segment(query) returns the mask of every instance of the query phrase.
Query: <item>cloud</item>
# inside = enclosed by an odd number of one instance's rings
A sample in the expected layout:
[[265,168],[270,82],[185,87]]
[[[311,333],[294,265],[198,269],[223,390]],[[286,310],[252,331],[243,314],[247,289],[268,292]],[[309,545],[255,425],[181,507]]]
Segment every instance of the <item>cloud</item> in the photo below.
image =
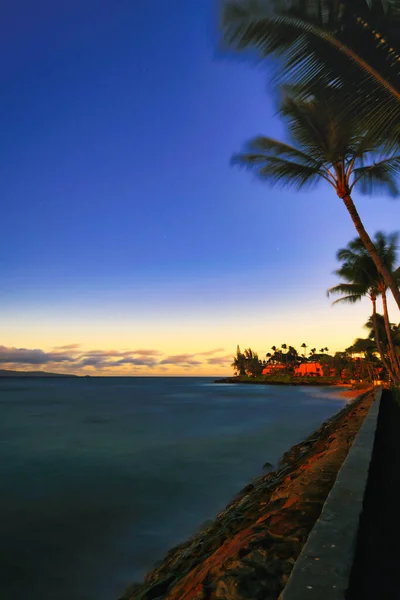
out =
[[162,352],[156,350],[152,350],[140,349],[138,350],[136,350],[132,351],[132,354],[136,354],[142,356],[161,356],[162,354]]
[[198,354],[198,355],[205,356],[209,356],[215,354],[219,352],[223,352],[226,350],[223,348],[218,348],[216,349],[199,353]]
[[39,349],[31,349],[10,347],[0,346],[0,363],[6,363],[27,364],[40,365],[57,362],[67,362],[73,360],[69,355],[57,352],[45,352]]
[[74,350],[80,347],[82,345],[80,344],[69,344],[67,345],[61,346],[57,346],[52,349],[56,350]]
[[131,351],[124,351],[124,352],[113,350],[91,350],[82,353],[82,356],[87,356],[96,357],[94,356],[103,357],[121,357],[133,355]]
[[169,356],[159,362],[160,365],[164,365],[169,364],[184,366],[195,366],[200,365],[203,363],[195,359],[196,354],[182,354],[180,355],[175,355]]
[[153,357],[162,355],[162,353],[156,350],[130,350],[126,351],[108,350],[91,350],[81,354],[84,355],[94,357],[94,356],[103,357],[112,357],[119,358],[132,357],[136,355],[140,357],[146,356]]
[[86,355],[79,357],[78,367],[82,367],[91,366],[97,368],[103,367],[112,368],[120,367],[125,365],[138,366],[143,366],[151,368],[157,365],[157,361],[150,357],[142,356],[144,357],[137,356],[139,357],[132,356],[132,352],[118,352],[114,351],[106,352],[101,352],[96,351],[92,352],[88,352]]
[[210,365],[217,365],[224,366],[229,365],[231,364],[233,359],[232,356],[228,355],[229,356],[216,357],[208,358],[206,362]]
[[142,366],[153,367],[157,365],[157,361],[147,359],[143,358],[136,358],[132,357],[132,358],[127,357],[113,362],[113,366],[127,365]]
[[113,362],[109,363],[105,358],[106,357],[88,356],[90,357],[82,358],[80,359],[76,366],[78,367],[82,367],[91,366],[97,368],[107,366]]
[[95,349],[84,351],[79,344],[70,344],[68,345],[55,347],[49,352],[39,349],[19,348],[0,346],[0,364],[7,365],[7,368],[28,368],[32,366],[45,366],[50,369],[62,364],[62,371],[79,373],[80,369],[92,368],[98,370],[111,371],[119,369],[123,373],[135,372],[144,369],[157,369],[161,371],[168,371],[172,367],[182,368],[186,370],[195,367],[212,365],[224,367],[232,362],[232,356],[214,356],[218,353],[223,352],[222,348],[214,349],[197,353],[185,353],[166,356],[161,352],[155,349],[117,350],[112,349],[106,350]]

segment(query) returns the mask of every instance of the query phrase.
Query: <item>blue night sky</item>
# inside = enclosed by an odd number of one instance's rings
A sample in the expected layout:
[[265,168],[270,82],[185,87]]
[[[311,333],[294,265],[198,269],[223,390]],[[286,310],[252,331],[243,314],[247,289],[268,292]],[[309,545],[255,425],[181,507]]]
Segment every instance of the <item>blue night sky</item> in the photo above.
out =
[[[72,0],[68,2],[13,0],[2,12],[0,43],[3,60],[0,122],[3,140],[0,159],[3,212],[1,244],[0,325],[2,333],[0,360],[6,367],[106,374],[229,374],[230,358],[238,343],[266,353],[273,344],[288,343],[342,349],[364,333],[362,326],[369,316],[369,304],[332,308],[324,290],[334,284],[335,252],[356,234],[341,201],[324,184],[310,194],[267,187],[249,174],[229,166],[230,157],[252,135],[285,136],[268,90],[267,71],[219,51],[216,1]],[[400,204],[383,197],[355,198],[368,231],[392,231],[400,219]]]

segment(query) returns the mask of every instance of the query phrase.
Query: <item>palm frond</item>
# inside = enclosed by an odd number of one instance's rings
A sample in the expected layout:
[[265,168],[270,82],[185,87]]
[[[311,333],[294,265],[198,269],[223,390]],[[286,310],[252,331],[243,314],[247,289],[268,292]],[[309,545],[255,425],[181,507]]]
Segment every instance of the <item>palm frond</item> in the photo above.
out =
[[387,158],[368,166],[363,166],[353,169],[354,180],[351,189],[358,184],[358,188],[361,193],[366,194],[376,193],[380,191],[387,192],[393,197],[400,195],[400,189],[397,182],[397,178],[400,173],[400,156],[396,156]]
[[[346,295],[338,302],[356,302],[362,295],[368,295],[373,301],[386,290],[386,284],[384,279],[378,270],[372,258],[367,251],[359,237],[357,237],[349,242],[346,248],[340,249],[337,253],[337,259],[342,262],[340,268],[335,271],[335,274],[346,282],[333,287],[328,290],[328,297],[331,293],[342,294]],[[400,282],[400,270],[395,268],[397,257],[397,245],[398,233],[386,234],[379,231],[375,234],[374,245],[378,254],[389,272],[393,273],[395,282]]]
[[262,60],[269,55],[278,58],[280,83],[290,81],[312,89],[323,84],[342,89],[346,97],[345,110],[365,119],[368,128],[389,133],[400,130],[400,60],[398,50],[400,43],[398,14],[387,3],[379,2],[380,9],[376,11],[377,2],[316,2],[312,0],[273,2],[265,0],[228,0],[223,3],[222,22],[224,41],[227,46],[240,50],[252,50]]
[[334,305],[341,303],[348,303],[352,304],[356,303],[362,299],[362,296],[356,296],[351,295],[347,296],[344,296],[336,300],[331,304]]
[[342,303],[355,303],[361,300],[365,296],[366,292],[365,286],[356,284],[350,284],[342,283],[327,289],[327,295],[328,297],[334,294],[344,294],[344,296],[340,298],[333,302],[333,304]]
[[232,163],[246,168],[254,172],[260,179],[269,181],[272,185],[280,183],[289,187],[292,186],[298,189],[315,186],[319,181],[321,177],[321,173],[318,166],[310,166],[272,155],[264,154],[240,153],[233,156]]
[[307,153],[311,154],[317,158],[321,163],[326,161],[327,155],[326,125],[325,112],[326,105],[318,107],[323,111],[316,110],[316,102],[312,100],[296,100],[288,96],[282,104],[280,111],[287,125],[290,134],[296,145],[306,149]]
[[248,142],[247,147],[249,153],[256,153],[260,152],[269,154],[269,155],[286,159],[290,159],[308,166],[320,166],[320,163],[311,155],[304,152],[292,145],[270,138],[262,136],[257,136]]

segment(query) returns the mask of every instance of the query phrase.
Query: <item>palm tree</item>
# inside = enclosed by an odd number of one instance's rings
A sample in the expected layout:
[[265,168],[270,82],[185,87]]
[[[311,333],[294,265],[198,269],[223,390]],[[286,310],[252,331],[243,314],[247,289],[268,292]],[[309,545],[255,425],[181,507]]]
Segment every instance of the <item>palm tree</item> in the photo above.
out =
[[287,348],[288,348],[286,343],[282,344],[281,345],[281,349],[286,351],[284,355],[282,351],[282,362],[283,360],[283,355],[285,358],[285,364],[287,367]]
[[301,347],[304,348],[304,352],[303,355],[305,359],[306,357],[306,353],[307,345],[304,343],[302,343]]
[[273,362],[276,363],[277,359],[277,348],[275,345],[271,347],[271,349],[273,352],[272,357],[271,357]]
[[342,87],[344,107],[368,119],[369,126],[389,134],[398,135],[400,123],[400,77],[398,66],[400,39],[400,13],[398,0],[358,0],[333,2],[328,0],[235,0],[222,0],[222,20],[223,38],[225,45],[236,50],[253,50],[258,58],[273,57],[279,69],[279,80],[285,82],[290,81],[309,91],[321,83]]
[[[348,302],[353,303],[358,301],[365,296],[370,298],[373,308],[372,320],[374,327],[376,344],[383,361],[385,360],[381,345],[377,321],[376,302],[377,296],[382,295],[384,314],[384,320],[389,349],[389,356],[391,367],[385,366],[394,380],[400,381],[400,369],[391,336],[386,297],[386,283],[359,238],[355,238],[347,247],[338,251],[337,258],[342,261],[342,266],[334,273],[347,282],[334,286],[328,290],[327,294],[345,294],[335,302]],[[375,235],[375,246],[388,271],[393,272],[396,259],[396,244],[397,238],[396,234],[385,236],[381,231]],[[395,274],[396,280],[399,275]]]
[[235,155],[232,159],[234,163],[252,170],[259,178],[273,184],[291,185],[299,189],[314,186],[323,179],[332,186],[338,196],[343,202],[354,224],[360,238],[393,295],[400,310],[400,290],[365,229],[352,198],[352,192],[356,185],[360,192],[366,194],[381,190],[386,191],[393,196],[399,196],[400,190],[395,179],[400,172],[400,155],[384,154],[380,141],[366,133],[361,122],[349,114],[346,118],[339,114],[335,100],[336,93],[332,91],[328,94],[317,93],[312,97],[301,99],[286,98],[281,107],[281,114],[285,121],[292,144],[261,136],[252,139],[245,148],[244,152]]
[[288,362],[295,365],[298,361],[298,353],[296,349],[293,346],[289,345],[288,350],[286,357],[286,358],[290,360]]
[[244,350],[246,374],[250,376],[254,376],[261,375],[262,370],[263,366],[259,358],[257,353],[250,348]]
[[[396,381],[387,365],[389,358],[389,350],[386,335],[386,329],[383,315],[377,313],[376,315],[375,324],[372,315],[365,324],[364,327],[369,330],[369,339],[374,341],[376,345],[376,335],[378,334],[383,352],[385,353],[385,357],[387,358],[386,363],[383,360],[382,362],[390,377]],[[396,338],[396,331],[397,327],[391,323],[390,326],[392,338]]]
[[[353,241],[350,251],[344,251],[343,258],[347,258],[348,261],[357,261],[360,256],[364,256],[365,263],[364,268],[370,275],[375,282],[376,294],[382,297],[384,323],[389,350],[390,361],[393,369],[400,379],[400,364],[394,348],[389,317],[386,292],[387,288],[386,284],[382,276],[374,268],[360,240],[357,239]],[[397,261],[397,246],[398,234],[395,233],[387,236],[381,232],[377,232],[375,236],[375,245],[379,254],[382,258],[389,271],[392,272],[397,285],[400,280],[400,268],[395,270],[395,265]]]
[[240,348],[238,344],[237,347],[236,355],[231,366],[234,368],[234,371],[237,375],[242,376],[246,374],[246,358],[244,354],[240,351]]
[[377,365],[375,354],[377,351],[376,345],[373,340],[369,339],[357,338],[354,342],[350,347],[346,349],[346,352],[353,354],[362,354],[364,358],[365,365],[366,365],[369,377],[372,382],[377,378],[378,374],[377,367],[379,366],[379,362]]

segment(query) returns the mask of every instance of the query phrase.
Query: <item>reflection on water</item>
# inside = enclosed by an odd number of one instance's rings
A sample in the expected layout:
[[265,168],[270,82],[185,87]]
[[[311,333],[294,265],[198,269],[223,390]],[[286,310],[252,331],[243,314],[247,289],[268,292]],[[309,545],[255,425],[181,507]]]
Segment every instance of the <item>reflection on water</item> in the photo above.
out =
[[92,378],[63,380],[0,381],[0,597],[9,600],[116,600],[130,580],[139,579],[172,546],[194,532],[204,521],[213,517],[252,477],[259,475],[265,461],[275,464],[283,453],[346,403],[325,388],[295,388],[212,384],[210,379],[178,378]]

